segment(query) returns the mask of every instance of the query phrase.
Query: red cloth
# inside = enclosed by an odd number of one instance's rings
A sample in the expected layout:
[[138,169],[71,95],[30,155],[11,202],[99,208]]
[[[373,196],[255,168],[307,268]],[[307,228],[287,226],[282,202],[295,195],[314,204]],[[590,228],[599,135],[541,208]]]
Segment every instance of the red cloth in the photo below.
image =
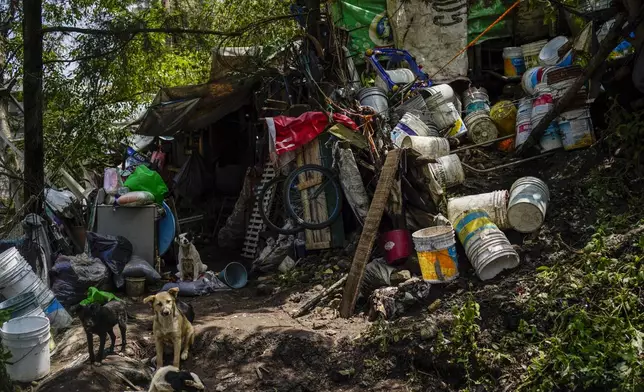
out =
[[[274,137],[275,143],[275,147],[277,154],[282,154],[286,152],[294,150],[314,140],[318,135],[324,131],[329,124],[328,116],[324,113],[320,112],[307,112],[296,118],[281,116],[266,119],[269,130]],[[332,117],[334,123],[339,123],[355,131],[358,128],[354,121],[344,115],[336,113]]]

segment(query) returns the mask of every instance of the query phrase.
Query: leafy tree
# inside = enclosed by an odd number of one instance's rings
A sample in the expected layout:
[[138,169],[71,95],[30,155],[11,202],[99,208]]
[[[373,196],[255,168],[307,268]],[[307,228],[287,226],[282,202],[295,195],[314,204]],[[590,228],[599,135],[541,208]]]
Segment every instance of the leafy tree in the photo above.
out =
[[[70,1],[44,0],[43,5],[43,52],[44,72],[43,81],[45,153],[48,172],[53,173],[63,164],[73,171],[79,169],[81,164],[98,168],[114,163],[108,152],[115,149],[127,132],[116,124],[131,120],[161,87],[203,83],[209,78],[212,49],[222,45],[235,46],[263,45],[270,47],[289,41],[297,34],[287,1],[275,0],[260,1],[256,0],[152,1],[74,0]],[[22,48],[21,13],[19,9],[6,23],[8,33],[4,42],[7,61],[3,70],[4,80],[16,78],[19,84],[22,79]]]

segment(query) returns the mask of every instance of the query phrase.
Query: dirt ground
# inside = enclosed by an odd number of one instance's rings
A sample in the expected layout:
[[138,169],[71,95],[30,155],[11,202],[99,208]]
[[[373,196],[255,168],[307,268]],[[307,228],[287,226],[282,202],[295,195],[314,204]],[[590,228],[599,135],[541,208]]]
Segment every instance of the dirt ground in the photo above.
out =
[[[448,364],[431,362],[415,354],[423,345],[422,341],[409,341],[397,336],[378,337],[373,323],[367,322],[363,312],[348,320],[339,318],[336,309],[339,299],[337,295],[305,317],[294,319],[288,314],[306,300],[334,282],[342,272],[335,263],[331,265],[331,273],[320,281],[305,279],[295,282],[265,277],[250,282],[249,286],[239,291],[223,292],[201,297],[184,299],[195,308],[197,337],[189,359],[181,366],[198,374],[209,391],[407,391],[415,373],[425,375],[424,382],[432,382],[436,387],[428,390],[458,390],[458,384],[453,378]],[[499,339],[519,319],[507,303],[510,296],[520,293],[525,281],[533,279],[535,268],[583,247],[592,233],[597,211],[589,208],[581,191],[583,183],[592,168],[603,159],[600,151],[590,149],[576,152],[561,152],[533,163],[499,170],[483,175],[468,173],[466,183],[451,193],[455,195],[473,194],[509,188],[518,177],[532,175],[545,179],[550,188],[551,198],[546,224],[537,234],[525,235],[509,232],[507,238],[520,249],[521,265],[488,282],[478,281],[460,248],[460,278],[447,286],[433,286],[431,297],[397,322],[423,335],[433,336],[449,316],[449,307],[460,302],[465,290],[470,290],[481,307],[481,328],[489,340]],[[133,379],[115,379],[85,363],[77,366],[39,391],[95,391],[120,392],[145,388],[145,376],[137,380],[137,375],[149,370],[149,358],[155,354],[152,333],[152,311],[139,299],[128,299],[130,312],[137,318],[129,323],[127,356],[143,366],[138,372],[132,371]],[[58,346],[52,357],[52,373],[69,366],[86,354],[86,341],[77,320],[72,329],[57,338]],[[463,158],[474,167],[489,167],[491,162],[502,162],[497,157],[474,151]],[[362,342],[367,334],[390,346],[388,360],[375,356],[374,338],[369,345]],[[437,311],[428,316],[427,305],[438,299],[443,303]],[[566,248],[553,247],[553,237],[564,241]],[[507,381],[506,390],[513,390],[512,381]],[[328,255],[321,255],[319,263],[324,264]],[[344,255],[344,263],[350,262],[350,255]],[[614,210],[621,208],[616,200]]]

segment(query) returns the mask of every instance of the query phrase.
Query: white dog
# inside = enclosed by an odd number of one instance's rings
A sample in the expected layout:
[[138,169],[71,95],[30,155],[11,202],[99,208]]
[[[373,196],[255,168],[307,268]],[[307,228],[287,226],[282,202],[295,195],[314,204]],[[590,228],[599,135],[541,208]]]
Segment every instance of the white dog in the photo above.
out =
[[200,256],[196,248],[192,242],[192,239],[189,233],[184,233],[179,235],[176,241],[179,246],[179,251],[178,258],[179,262],[178,267],[179,272],[178,273],[179,278],[183,281],[191,280],[196,281],[200,274],[204,273],[207,269],[207,266],[202,263]]
[[168,366],[158,369],[153,378],[148,392],[196,392],[205,390],[204,386],[199,378],[196,374],[181,370],[172,366]]

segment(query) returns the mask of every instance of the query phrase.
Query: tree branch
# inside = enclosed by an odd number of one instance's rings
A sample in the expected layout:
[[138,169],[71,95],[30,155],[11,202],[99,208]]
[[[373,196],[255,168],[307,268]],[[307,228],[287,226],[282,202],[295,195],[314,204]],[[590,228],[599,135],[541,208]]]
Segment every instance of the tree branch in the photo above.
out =
[[211,30],[195,29],[173,28],[132,28],[117,30],[108,30],[85,28],[66,26],[53,26],[43,28],[41,33],[54,33],[58,32],[63,33],[74,33],[94,35],[119,35],[128,34],[151,33],[180,34],[214,35],[221,36],[238,36],[242,33],[234,32],[224,32]]

